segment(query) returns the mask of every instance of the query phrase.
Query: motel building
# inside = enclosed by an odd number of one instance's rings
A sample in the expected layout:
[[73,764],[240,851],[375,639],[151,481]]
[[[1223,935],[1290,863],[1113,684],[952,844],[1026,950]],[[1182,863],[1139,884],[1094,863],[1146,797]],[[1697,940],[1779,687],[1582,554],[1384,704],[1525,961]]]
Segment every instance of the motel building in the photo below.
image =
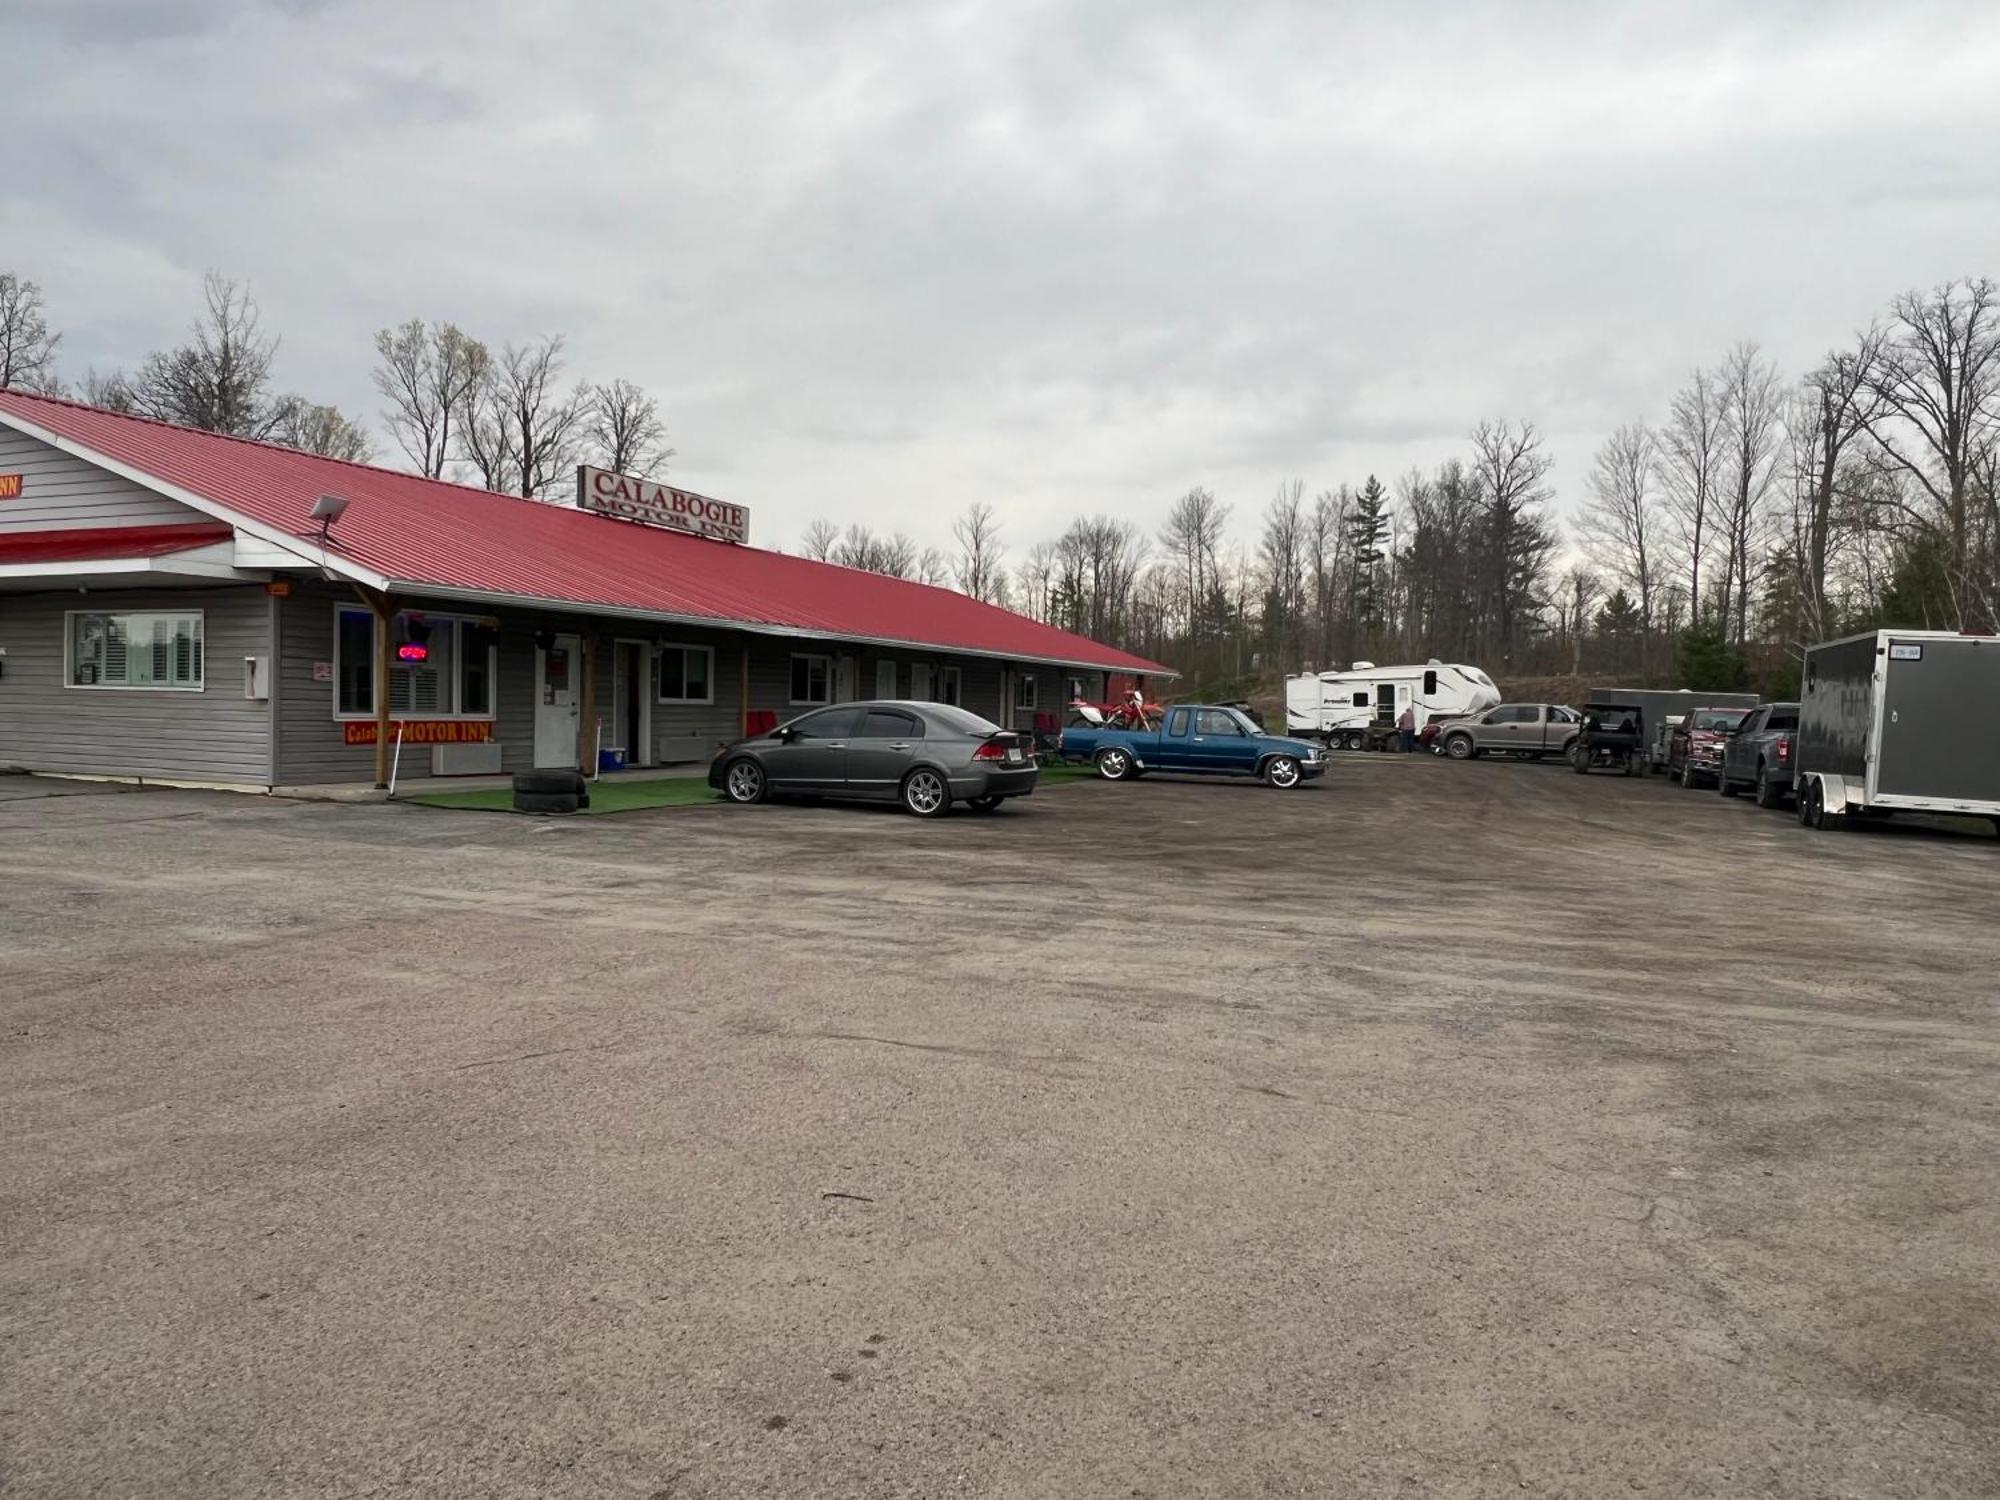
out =
[[580,470],[577,506],[544,504],[11,391],[0,391],[0,769],[258,789],[387,782],[393,750],[400,778],[492,774],[546,766],[705,764],[721,744],[825,704],[875,697],[955,703],[1009,728],[1052,727],[1070,697],[1100,699],[1126,679],[1172,676],[1159,665],[950,591],[751,547],[745,508],[597,470]]

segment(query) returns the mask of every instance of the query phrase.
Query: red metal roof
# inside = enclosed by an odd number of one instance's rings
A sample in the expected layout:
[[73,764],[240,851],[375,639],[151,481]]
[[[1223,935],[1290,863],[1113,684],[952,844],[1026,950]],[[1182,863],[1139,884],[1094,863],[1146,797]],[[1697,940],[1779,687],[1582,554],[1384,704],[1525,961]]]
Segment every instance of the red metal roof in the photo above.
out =
[[204,521],[199,523],[8,532],[0,532],[0,564],[8,565],[83,560],[118,560],[165,556],[232,540],[235,531],[228,523]]
[[1165,667],[950,590],[410,475],[9,390],[0,392],[0,412],[292,537],[317,540],[309,509],[322,494],[337,494],[351,503],[331,530],[330,552],[412,590],[431,587],[791,630],[804,634],[887,640],[1024,660],[1075,664],[1123,672],[1167,674]]

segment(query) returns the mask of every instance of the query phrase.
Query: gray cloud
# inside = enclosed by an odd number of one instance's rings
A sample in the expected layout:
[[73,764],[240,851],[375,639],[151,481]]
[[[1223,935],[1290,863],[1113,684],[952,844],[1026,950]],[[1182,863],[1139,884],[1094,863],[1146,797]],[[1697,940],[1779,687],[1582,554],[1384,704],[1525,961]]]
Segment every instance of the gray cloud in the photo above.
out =
[[566,331],[576,373],[640,379],[666,399],[683,482],[753,504],[762,537],[786,542],[822,510],[946,541],[949,516],[976,499],[998,504],[1017,547],[1100,508],[1151,524],[1178,489],[1207,482],[1250,511],[1288,474],[1320,486],[1438,461],[1482,415],[1532,417],[1553,435],[1567,496],[1610,426],[1659,412],[1686,370],[1751,335],[1794,370],[1865,322],[1896,289],[1995,266],[2000,27],[1986,6],[1413,4],[1373,18],[1325,4],[751,4],[708,8],[467,1],[145,5],[121,2],[35,7],[20,32],[14,166],[0,183],[0,261],[44,283],[76,364],[131,361],[182,330],[208,264],[251,281],[283,342],[283,383],[366,413],[372,329],[412,315],[453,318],[493,340]]

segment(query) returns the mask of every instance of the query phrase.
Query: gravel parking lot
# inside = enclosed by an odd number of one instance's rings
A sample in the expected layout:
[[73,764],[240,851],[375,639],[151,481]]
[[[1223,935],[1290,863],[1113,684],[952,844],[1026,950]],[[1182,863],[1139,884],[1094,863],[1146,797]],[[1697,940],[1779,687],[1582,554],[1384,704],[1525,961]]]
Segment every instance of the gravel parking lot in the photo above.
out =
[[869,807],[692,808],[566,823],[434,810],[0,784],[0,1491],[9,1496],[500,1496],[1991,1495],[2000,1492],[2000,845],[1991,837],[1894,826],[1822,835],[1714,794],[1540,766],[1348,756],[1314,787],[1076,782],[995,815],[928,823]]

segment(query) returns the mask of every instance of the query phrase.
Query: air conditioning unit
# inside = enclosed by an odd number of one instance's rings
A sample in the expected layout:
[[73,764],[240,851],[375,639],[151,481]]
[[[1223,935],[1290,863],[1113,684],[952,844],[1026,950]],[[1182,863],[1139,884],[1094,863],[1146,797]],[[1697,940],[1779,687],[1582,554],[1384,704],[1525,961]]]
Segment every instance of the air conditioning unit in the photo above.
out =
[[503,767],[502,745],[496,741],[434,745],[432,752],[432,776],[474,775],[499,775]]

